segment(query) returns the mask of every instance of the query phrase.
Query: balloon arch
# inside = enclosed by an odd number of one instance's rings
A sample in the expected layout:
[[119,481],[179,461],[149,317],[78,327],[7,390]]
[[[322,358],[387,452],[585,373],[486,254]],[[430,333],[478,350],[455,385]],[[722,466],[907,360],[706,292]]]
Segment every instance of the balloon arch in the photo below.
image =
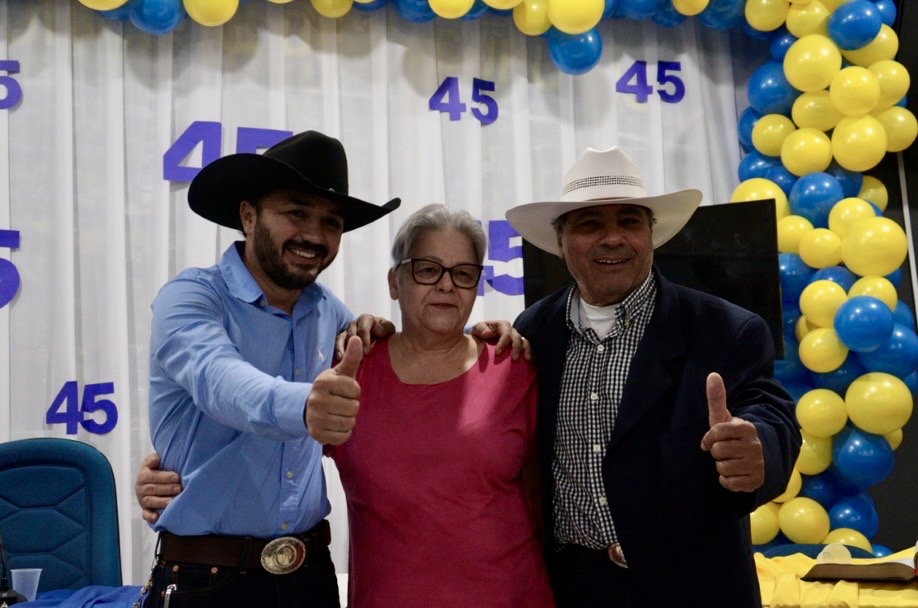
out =
[[[797,401],[796,412],[805,442],[785,494],[751,514],[752,542],[761,549],[777,544],[842,542],[881,556],[891,551],[872,542],[880,521],[868,490],[888,477],[918,390],[918,342],[913,311],[896,294],[908,248],[905,231],[884,214],[889,198],[883,182],[865,173],[877,166],[887,153],[905,151],[918,136],[918,120],[904,105],[911,79],[906,68],[895,60],[900,44],[895,32],[896,4],[888,0],[391,0],[399,16],[413,22],[447,19],[474,19],[489,11],[510,17],[523,35],[545,37],[551,59],[562,72],[575,75],[590,71],[601,59],[602,41],[597,25],[604,19],[651,20],[661,27],[675,27],[690,17],[718,31],[740,27],[747,35],[768,45],[769,59],[753,73],[746,87],[749,106],[741,114],[737,125],[743,157],[731,203],[768,198],[776,199],[780,276],[784,315],[785,358],[776,363],[776,373]],[[188,19],[201,26],[218,27],[232,19],[243,0],[78,0],[107,19],[125,21],[152,35],[167,34]],[[309,0],[323,17],[338,18],[353,10],[373,11],[385,5],[386,0]],[[292,0],[267,0],[280,5]]]

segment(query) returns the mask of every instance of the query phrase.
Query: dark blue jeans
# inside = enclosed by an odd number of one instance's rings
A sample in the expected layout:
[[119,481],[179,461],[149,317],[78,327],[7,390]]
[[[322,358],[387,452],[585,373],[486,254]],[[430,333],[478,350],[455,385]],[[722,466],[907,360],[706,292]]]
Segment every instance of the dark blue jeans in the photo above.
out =
[[153,570],[150,590],[144,598],[143,608],[162,608],[166,605],[166,596],[170,586],[175,585],[169,594],[168,608],[246,608],[259,607],[294,608],[340,608],[337,581],[333,564],[327,547],[322,547],[310,555],[308,562],[290,574],[280,575],[272,574],[260,568],[251,568],[244,571],[239,568],[210,566],[205,564],[191,564],[158,560]]

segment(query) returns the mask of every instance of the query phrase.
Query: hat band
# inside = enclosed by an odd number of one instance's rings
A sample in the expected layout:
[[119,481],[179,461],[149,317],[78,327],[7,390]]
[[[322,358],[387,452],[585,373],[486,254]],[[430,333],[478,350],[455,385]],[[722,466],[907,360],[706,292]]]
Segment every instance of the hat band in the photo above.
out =
[[562,190],[562,197],[577,190],[602,186],[621,186],[635,188],[644,189],[643,181],[639,177],[624,175],[602,175],[576,179],[565,184]]

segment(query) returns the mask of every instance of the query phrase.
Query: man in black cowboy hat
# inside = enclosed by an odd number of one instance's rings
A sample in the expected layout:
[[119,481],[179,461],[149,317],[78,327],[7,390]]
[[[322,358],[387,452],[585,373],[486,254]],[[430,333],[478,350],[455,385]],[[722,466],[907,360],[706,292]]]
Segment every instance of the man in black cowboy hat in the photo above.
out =
[[[160,532],[157,557],[144,606],[284,606],[339,607],[339,593],[329,550],[328,502],[321,463],[322,446],[308,436],[306,418],[313,383],[330,383],[338,400],[355,402],[360,390],[347,372],[360,361],[360,340],[353,338],[340,365],[331,368],[337,334],[348,326],[354,316],[340,300],[315,280],[336,257],[342,234],[379,219],[398,207],[399,198],[378,206],[348,195],[347,159],[340,141],[310,130],[278,143],[263,154],[235,154],[210,163],[194,179],[187,193],[191,209],[208,220],[243,231],[244,239],[231,245],[215,267],[187,269],[164,286],[154,300],[150,358],[150,423],[153,442],[164,468],[180,474],[184,490],[163,509],[153,528]],[[320,422],[334,427],[336,420]]]
[[764,320],[720,299],[672,284],[653,269],[653,250],[681,230],[702,200],[696,189],[649,197],[637,168],[619,148],[602,151],[588,149],[567,173],[560,200],[524,204],[507,211],[507,220],[532,244],[564,259],[575,283],[539,301],[517,317],[516,326],[530,341],[538,365],[540,446],[547,559],[558,608],[752,607],[761,605],[751,546],[748,513],[784,492],[800,449],[801,437],[794,418],[793,402],[773,376],[774,345]]

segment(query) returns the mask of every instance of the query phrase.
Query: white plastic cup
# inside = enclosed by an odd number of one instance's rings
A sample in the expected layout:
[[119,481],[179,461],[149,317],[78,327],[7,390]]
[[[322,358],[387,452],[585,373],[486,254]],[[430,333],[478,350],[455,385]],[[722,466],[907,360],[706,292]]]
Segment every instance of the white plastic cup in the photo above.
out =
[[11,569],[12,585],[13,589],[24,596],[29,601],[33,601],[36,599],[42,568],[20,568],[18,569]]

